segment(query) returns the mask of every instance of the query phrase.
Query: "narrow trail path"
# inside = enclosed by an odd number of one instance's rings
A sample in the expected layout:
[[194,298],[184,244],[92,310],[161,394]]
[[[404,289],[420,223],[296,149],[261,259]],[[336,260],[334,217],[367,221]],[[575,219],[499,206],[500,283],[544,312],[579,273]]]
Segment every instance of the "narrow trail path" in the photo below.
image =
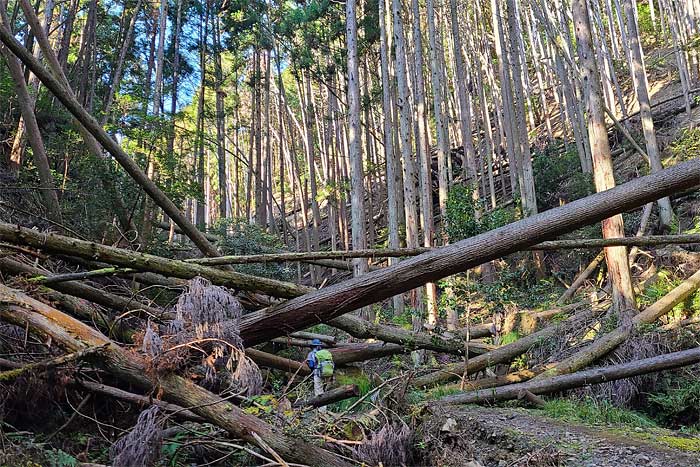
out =
[[694,437],[669,430],[632,427],[589,426],[553,419],[525,409],[490,408],[470,406],[457,408],[434,409],[433,438],[444,450],[444,462],[438,465],[467,465],[471,467],[523,467],[527,466],[618,467],[700,467],[700,437]]

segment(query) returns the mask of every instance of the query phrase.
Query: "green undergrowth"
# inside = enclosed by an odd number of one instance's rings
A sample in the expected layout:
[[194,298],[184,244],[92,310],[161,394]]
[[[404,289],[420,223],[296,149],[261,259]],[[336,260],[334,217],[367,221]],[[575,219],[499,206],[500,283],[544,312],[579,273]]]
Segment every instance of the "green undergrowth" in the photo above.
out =
[[590,425],[609,425],[626,426],[646,428],[656,427],[657,423],[649,417],[643,414],[630,410],[619,408],[606,401],[598,401],[588,398],[581,401],[576,401],[565,399],[554,399],[546,401],[544,406],[541,410],[545,415],[562,420],[582,423]]
[[666,158],[663,162],[666,167],[685,161],[700,157],[700,128],[686,128],[681,131],[679,135],[669,146],[670,157]]
[[532,269],[525,264],[500,271],[493,282],[489,283],[471,280],[466,274],[457,275],[440,283],[441,287],[451,287],[452,294],[441,294],[440,299],[440,311],[450,308],[458,309],[459,314],[465,316],[467,310],[479,309],[480,313],[470,313],[470,319],[479,322],[482,315],[489,317],[495,312],[503,312],[512,309],[520,309],[545,310],[553,307],[563,290],[559,283],[551,277],[539,280],[535,278]]
[[653,414],[656,419],[667,426],[680,429],[689,432],[700,432],[700,382],[695,374],[689,371],[680,375],[670,373],[663,376],[658,389],[647,397],[649,413]]
[[[658,271],[656,280],[646,286],[642,292],[638,295],[638,304],[642,309],[654,303],[665,296],[681,283],[683,279],[677,276],[667,269],[662,269]],[[675,306],[668,316],[673,319],[680,319],[682,312],[689,315],[700,311],[700,293],[697,292],[692,294],[683,302]]]
[[[345,374],[337,373],[335,379],[335,386],[351,385],[352,384],[357,385],[359,389],[359,396],[340,401],[329,406],[329,411],[339,413],[348,409],[363,396],[370,392],[373,388],[373,384],[365,373],[349,374]],[[360,410],[364,404],[360,404],[359,408]]]
[[696,438],[690,438],[675,436],[658,436],[656,439],[660,442],[669,446],[670,447],[684,451],[696,452],[700,452],[700,439]]
[[0,449],[0,467],[74,467],[78,465],[78,460],[73,456],[60,449],[56,449],[35,439],[31,433],[25,432],[11,432],[7,433],[2,433],[2,449]]
[[572,145],[564,146],[561,142],[557,141],[535,152],[533,160],[533,169],[535,181],[538,210],[547,210],[589,195],[595,192],[591,175],[582,173],[580,167],[580,161],[576,147]]

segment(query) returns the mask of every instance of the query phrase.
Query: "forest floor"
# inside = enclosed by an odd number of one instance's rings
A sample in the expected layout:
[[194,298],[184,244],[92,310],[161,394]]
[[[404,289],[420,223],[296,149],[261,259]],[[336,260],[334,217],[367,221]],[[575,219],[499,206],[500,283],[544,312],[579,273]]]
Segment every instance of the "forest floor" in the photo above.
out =
[[455,408],[434,409],[430,424],[432,428],[423,431],[432,439],[423,439],[424,445],[429,446],[433,456],[443,457],[436,465],[452,466],[489,467],[561,466],[592,467],[697,467],[700,463],[700,440],[695,437],[667,429],[621,425],[587,425],[540,415],[541,411],[515,408],[502,408],[467,406]]

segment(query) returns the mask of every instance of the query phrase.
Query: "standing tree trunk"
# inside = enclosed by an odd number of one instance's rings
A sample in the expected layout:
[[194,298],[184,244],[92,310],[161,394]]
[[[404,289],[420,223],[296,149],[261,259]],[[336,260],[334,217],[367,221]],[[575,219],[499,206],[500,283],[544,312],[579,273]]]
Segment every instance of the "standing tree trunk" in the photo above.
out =
[[206,11],[202,11],[200,15],[199,35],[200,49],[200,71],[201,75],[198,98],[197,117],[197,138],[196,153],[195,157],[197,162],[196,167],[199,200],[198,198],[196,202],[195,222],[200,230],[204,230],[206,226],[205,221],[205,198],[204,187],[205,183],[204,136],[204,123],[205,101],[204,97],[206,78],[206,56],[207,52],[206,41],[208,34],[208,15]]
[[[609,144],[602,97],[602,88],[594,54],[590,23],[586,0],[572,0],[574,25],[584,87],[584,98],[588,115],[588,131],[592,153],[594,182],[598,192],[607,190],[614,187],[613,166]],[[626,247],[606,247],[605,252],[609,275],[613,288],[613,307],[619,313],[636,312],[637,308],[630,273]],[[613,238],[624,237],[624,229],[622,215],[617,215],[602,221],[603,238]]]
[[[364,249],[367,245],[366,240],[364,202],[364,180],[360,117],[360,95],[357,38],[356,0],[346,0],[346,33],[348,61],[347,65],[348,87],[348,103],[349,109],[348,140],[351,174],[351,202],[352,246],[354,250]],[[367,259],[357,259],[353,260],[354,277],[363,276],[368,270]],[[362,314],[365,319],[372,320],[371,308],[364,308]]]
[[223,88],[224,81],[222,68],[221,45],[221,38],[219,22],[219,16],[213,19],[215,56],[214,59],[215,65],[216,95],[216,122],[217,144],[218,173],[219,195],[219,218],[223,219],[228,216],[227,207],[228,203],[227,190],[226,162],[225,133],[225,125],[224,102],[225,92]]
[[[523,65],[521,61],[520,53],[516,50],[512,50],[512,66],[513,104],[515,120],[515,125],[513,133],[514,138],[513,143],[517,157],[519,181],[523,213],[525,217],[538,213],[535,195],[534,178],[528,136],[527,124],[525,120],[525,94],[522,84]],[[517,48],[517,41],[521,34],[520,26],[517,17],[518,13],[515,0],[506,0],[509,36],[513,42],[513,47]],[[511,86],[505,82],[503,86]]]
[[[634,0],[622,0],[627,21],[627,34],[630,41],[630,52],[632,75],[640,107],[640,114],[647,152],[652,172],[658,171],[663,168],[660,157],[652,115],[643,51],[640,39],[636,15],[636,5]],[[670,200],[667,196],[658,201],[660,225],[662,231],[670,231],[673,220],[673,213]],[[651,6],[654,1],[649,1]]]
[[[406,44],[403,20],[401,16],[401,5],[400,0],[392,0],[392,10],[395,45],[396,71],[398,90],[398,97],[396,103],[399,114],[400,131],[399,144],[403,169],[403,187],[406,234],[406,243],[409,248],[415,248],[418,244],[418,214],[416,202],[416,171],[411,142],[411,112],[408,83],[406,56]],[[419,293],[414,293],[413,305],[415,306]]]
[[[392,91],[389,73],[389,35],[387,30],[390,24],[386,0],[378,0],[379,4],[381,70],[383,106],[384,153],[386,164],[386,180],[388,203],[387,209],[389,246],[391,249],[400,247],[399,228],[399,208],[398,199],[401,188],[396,179],[400,174],[400,169],[394,145],[394,133]],[[395,314],[400,315],[404,309],[403,295],[395,295],[393,299],[393,310]],[[398,258],[393,258],[388,260],[390,266],[398,263]]]
[[446,112],[443,98],[444,72],[439,55],[443,53],[441,31],[437,30],[435,22],[434,0],[426,0],[430,56],[433,96],[433,104],[437,138],[438,180],[438,195],[440,211],[444,224],[447,220],[448,177],[448,157],[450,157],[448,128]]
[[[418,165],[420,177],[420,202],[423,237],[423,246],[432,247],[435,237],[432,189],[432,172],[431,155],[429,145],[429,137],[426,119],[425,86],[423,72],[423,45],[420,21],[421,17],[418,0],[412,0],[413,19],[413,34],[415,65],[414,100],[417,132],[416,133],[416,152],[418,159]],[[436,324],[438,315],[437,304],[437,289],[435,283],[427,283],[426,288],[426,300],[428,321],[432,326]],[[414,330],[422,329],[422,320],[416,319]]]

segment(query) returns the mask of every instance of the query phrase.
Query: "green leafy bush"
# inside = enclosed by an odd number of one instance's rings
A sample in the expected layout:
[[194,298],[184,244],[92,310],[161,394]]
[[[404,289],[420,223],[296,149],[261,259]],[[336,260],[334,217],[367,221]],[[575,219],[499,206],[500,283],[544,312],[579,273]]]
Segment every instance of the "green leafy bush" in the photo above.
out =
[[[514,221],[515,217],[514,210],[505,208],[501,208],[484,213],[479,220],[476,215],[477,203],[473,200],[471,187],[459,185],[452,188],[448,194],[447,205],[447,222],[446,232],[451,241],[456,241],[474,236],[479,234],[502,226]],[[483,205],[480,211],[485,212]]]
[[[677,277],[671,272],[665,269],[661,269],[657,274],[657,278],[654,282],[647,285],[638,297],[639,304],[642,308],[648,306],[664,297],[682,282],[682,278]],[[700,310],[700,294],[696,292],[687,297],[683,302],[676,305],[670,313],[674,318],[678,318],[681,313],[692,313]]]
[[661,390],[648,396],[650,407],[649,411],[662,423],[669,426],[700,429],[700,380],[693,376],[676,377],[670,376],[662,380]]
[[[243,219],[224,219],[211,229],[211,233],[222,238],[216,243],[223,255],[249,255],[279,252],[284,246],[280,239],[259,226],[250,224]],[[237,271],[258,276],[273,278],[281,280],[291,280],[295,271],[281,263],[250,263],[252,264],[238,265],[234,266]]]
[[537,204],[540,211],[546,210],[592,194],[594,189],[591,175],[582,173],[578,153],[573,146],[562,148],[561,144],[554,143],[534,153],[533,167],[536,191]]
[[666,165],[680,162],[700,157],[700,128],[688,128],[682,130],[678,138],[669,145],[669,149],[671,154],[671,160],[665,161]]

